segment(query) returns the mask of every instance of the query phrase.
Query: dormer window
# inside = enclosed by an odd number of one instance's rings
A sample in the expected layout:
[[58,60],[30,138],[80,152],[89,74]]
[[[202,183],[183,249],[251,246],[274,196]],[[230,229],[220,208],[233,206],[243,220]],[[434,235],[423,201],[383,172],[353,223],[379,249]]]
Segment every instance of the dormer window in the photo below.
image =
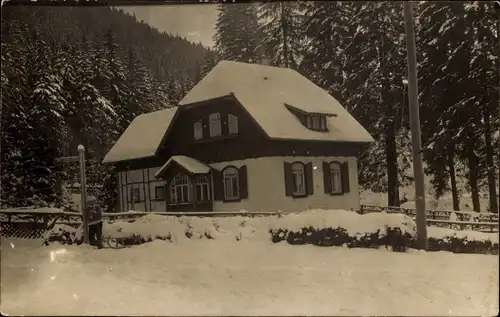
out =
[[325,115],[315,114],[310,114],[306,115],[306,127],[309,129],[316,131],[327,131],[326,121],[326,117]]

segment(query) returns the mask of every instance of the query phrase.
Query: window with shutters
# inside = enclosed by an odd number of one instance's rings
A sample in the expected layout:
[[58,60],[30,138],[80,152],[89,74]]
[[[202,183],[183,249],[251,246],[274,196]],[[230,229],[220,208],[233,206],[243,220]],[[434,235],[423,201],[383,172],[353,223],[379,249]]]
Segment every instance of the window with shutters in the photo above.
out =
[[239,198],[239,176],[238,169],[234,167],[228,167],[224,169],[222,175],[224,195],[225,200],[233,200]]
[[132,188],[131,193],[132,199],[134,203],[141,202],[140,192],[140,188]]
[[228,131],[230,135],[233,135],[238,134],[238,117],[234,115],[230,114],[228,114]]
[[155,186],[155,199],[159,201],[161,201],[165,200],[165,187],[163,186]]
[[170,185],[170,203],[175,204],[180,204],[192,202],[191,187],[192,186],[189,177],[186,175],[181,174],[177,174],[173,179]]
[[209,115],[209,124],[210,136],[213,137],[221,136],[222,132],[221,127],[221,118],[220,113],[213,113]]
[[198,120],[200,121],[195,122],[193,127],[194,129],[194,139],[197,140],[201,140],[203,137],[203,127],[202,120]]
[[341,166],[338,162],[334,162],[330,164],[330,173],[331,189],[331,193],[333,194],[337,194],[342,193],[342,175]]
[[295,162],[297,163],[293,163],[291,167],[292,171],[293,190],[293,194],[296,195],[304,195],[306,194],[305,181],[305,173],[304,164],[303,164],[299,162]]
[[195,181],[195,185],[196,201],[201,202],[210,200],[209,180],[208,176],[202,175],[204,176],[198,176]]

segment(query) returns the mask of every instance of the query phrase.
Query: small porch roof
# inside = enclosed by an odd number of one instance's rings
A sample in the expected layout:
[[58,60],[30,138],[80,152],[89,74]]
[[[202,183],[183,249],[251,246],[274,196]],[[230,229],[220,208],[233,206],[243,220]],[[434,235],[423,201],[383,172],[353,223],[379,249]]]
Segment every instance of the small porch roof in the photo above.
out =
[[210,172],[211,168],[207,165],[193,158],[181,155],[173,156],[155,173],[155,178],[158,178],[174,163],[178,164],[191,174],[207,174]]

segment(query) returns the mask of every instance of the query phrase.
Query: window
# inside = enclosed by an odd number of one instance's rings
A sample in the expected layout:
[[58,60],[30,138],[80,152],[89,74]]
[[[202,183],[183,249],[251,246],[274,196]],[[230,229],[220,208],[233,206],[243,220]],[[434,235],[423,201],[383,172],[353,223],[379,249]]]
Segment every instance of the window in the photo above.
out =
[[307,116],[307,128],[312,129],[312,121],[311,116]]
[[238,170],[234,167],[227,167],[223,172],[223,180],[224,196],[226,200],[238,199],[239,197],[239,187]]
[[177,174],[173,179],[170,186],[170,202],[173,204],[177,204],[188,203],[192,201],[191,192],[191,183],[187,175]]
[[194,139],[197,140],[201,140],[203,137],[203,127],[202,120],[200,120],[194,123]]
[[338,193],[342,193],[342,182],[341,167],[339,163],[330,163],[330,173],[331,189],[331,193],[337,194]]
[[234,115],[230,114],[228,114],[229,135],[230,134],[238,134],[238,117]]
[[132,201],[136,203],[137,202],[141,202],[140,192],[140,188],[132,188],[131,192],[132,200]]
[[321,130],[326,130],[326,118],[325,116],[321,116],[320,119],[321,126]]
[[292,166],[293,188],[293,194],[296,195],[305,195],[305,180],[304,165],[301,163],[293,163]]
[[163,186],[156,186],[155,189],[155,199],[161,201],[165,200],[165,187]]
[[210,136],[212,137],[221,136],[221,122],[220,113],[213,113],[209,115],[209,122]]
[[201,202],[202,201],[209,201],[210,199],[209,183],[208,176],[200,176],[198,177],[197,177],[195,182],[196,200],[197,201]]
[[312,118],[312,128],[315,130],[319,130],[320,127],[319,116],[315,115]]

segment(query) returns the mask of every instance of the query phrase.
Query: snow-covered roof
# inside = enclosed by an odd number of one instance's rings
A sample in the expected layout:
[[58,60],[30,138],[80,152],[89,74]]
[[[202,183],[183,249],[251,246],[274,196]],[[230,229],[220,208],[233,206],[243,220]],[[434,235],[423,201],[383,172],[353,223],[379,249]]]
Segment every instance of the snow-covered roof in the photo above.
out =
[[[341,106],[339,102],[324,90],[294,70],[264,65],[243,63],[231,61],[221,61],[180,101],[179,106],[184,106],[199,102],[233,94],[236,98],[271,138],[278,139],[290,139],[328,141],[368,142],[374,141],[370,134]],[[288,110],[285,105],[289,105],[308,113],[320,113],[332,115],[327,117],[328,132],[311,131],[304,126],[293,113]]]
[[210,172],[210,167],[207,165],[195,159],[185,156],[180,155],[176,156],[173,156],[156,172],[155,177],[157,178],[164,173],[165,170],[174,162],[178,164],[184,168],[189,172],[193,174],[206,174]]
[[137,116],[128,127],[104,158],[103,163],[108,163],[149,157],[154,156],[159,146],[177,111],[177,107],[174,107]]

